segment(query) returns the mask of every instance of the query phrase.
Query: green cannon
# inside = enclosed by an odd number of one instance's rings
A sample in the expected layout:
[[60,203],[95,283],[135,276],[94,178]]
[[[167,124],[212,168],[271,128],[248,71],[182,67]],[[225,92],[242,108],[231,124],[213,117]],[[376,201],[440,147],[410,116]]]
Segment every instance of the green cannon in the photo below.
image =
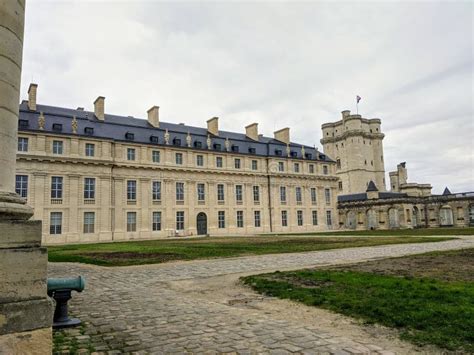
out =
[[68,318],[68,306],[67,302],[71,299],[71,292],[73,291],[82,292],[85,287],[85,279],[81,276],[74,278],[49,278],[47,281],[47,294],[56,301],[56,305],[53,320],[53,328],[62,328],[76,326],[82,322],[76,318]]

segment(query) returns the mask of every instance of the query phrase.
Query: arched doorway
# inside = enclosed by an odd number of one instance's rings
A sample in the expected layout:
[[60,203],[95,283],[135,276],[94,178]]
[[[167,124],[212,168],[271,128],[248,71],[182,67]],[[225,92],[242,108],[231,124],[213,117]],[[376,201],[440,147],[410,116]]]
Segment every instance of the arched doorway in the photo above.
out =
[[469,224],[470,226],[474,226],[474,204],[471,204],[469,207]]
[[392,229],[398,229],[400,226],[399,215],[399,211],[397,208],[393,207],[394,208],[390,208],[388,212],[389,218],[389,228]]
[[346,220],[346,228],[349,229],[356,229],[357,225],[356,217],[356,213],[354,211],[350,211],[347,213]]
[[378,224],[377,215],[376,211],[372,209],[369,209],[366,214],[367,214],[367,229],[372,230],[376,229],[378,228]]
[[417,207],[415,206],[414,205],[412,212],[412,226],[413,228],[417,228],[419,225],[419,211]]
[[197,234],[200,235],[206,235],[207,233],[207,217],[205,213],[201,212],[197,214],[197,220],[196,224],[197,228]]
[[440,226],[452,226],[453,224],[453,213],[451,207],[447,205],[446,205],[442,207],[441,206],[439,213]]

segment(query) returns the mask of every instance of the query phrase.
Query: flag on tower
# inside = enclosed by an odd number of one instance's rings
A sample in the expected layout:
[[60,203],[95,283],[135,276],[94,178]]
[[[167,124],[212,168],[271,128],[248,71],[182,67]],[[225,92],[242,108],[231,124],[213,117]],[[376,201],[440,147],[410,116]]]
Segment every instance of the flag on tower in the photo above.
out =
[[359,102],[361,99],[362,98],[358,95],[357,94],[356,99],[357,103],[359,103]]

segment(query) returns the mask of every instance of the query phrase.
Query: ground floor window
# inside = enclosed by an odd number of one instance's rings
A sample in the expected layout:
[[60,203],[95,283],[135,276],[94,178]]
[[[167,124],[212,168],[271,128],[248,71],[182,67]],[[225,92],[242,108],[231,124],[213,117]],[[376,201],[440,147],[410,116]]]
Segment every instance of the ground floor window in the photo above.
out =
[[237,211],[237,227],[239,228],[243,228],[244,224],[243,215],[243,211]]
[[328,226],[331,226],[332,224],[332,216],[331,211],[326,211],[326,221]]
[[184,230],[184,211],[177,211],[176,214],[176,230]]
[[297,222],[298,226],[303,226],[303,212],[302,210],[298,210],[297,213]]
[[50,234],[61,234],[62,232],[62,212],[51,212],[50,217]]
[[155,231],[160,231],[161,229],[162,213],[160,212],[153,212],[152,219],[152,230]]
[[281,211],[281,219],[282,223],[281,221],[283,227],[287,227],[288,225],[288,218],[287,211]]
[[261,227],[261,215],[260,211],[254,211],[254,223],[255,227]]
[[127,212],[127,232],[134,232],[136,231],[137,221],[137,216],[136,212]]
[[318,225],[318,218],[317,211],[312,211],[312,221],[313,225]]
[[95,225],[95,213],[93,212],[84,212],[84,221],[83,232],[86,233],[94,233]]
[[225,211],[218,211],[218,228],[225,228]]

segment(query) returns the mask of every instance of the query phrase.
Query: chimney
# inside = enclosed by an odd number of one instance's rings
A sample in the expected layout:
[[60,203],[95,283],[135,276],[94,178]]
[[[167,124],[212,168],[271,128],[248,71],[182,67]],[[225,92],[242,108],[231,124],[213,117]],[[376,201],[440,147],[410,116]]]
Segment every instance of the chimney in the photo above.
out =
[[274,132],[274,139],[275,139],[286,144],[289,144],[290,142],[290,129],[288,128],[284,128]]
[[36,111],[37,105],[36,107],[37,99],[37,89],[38,85],[33,83],[30,83],[28,91],[28,95],[29,97],[28,102],[28,106],[29,110]]
[[259,140],[258,129],[258,123],[253,123],[245,127],[246,131],[246,136],[251,139],[255,141],[257,141]]
[[94,111],[96,118],[102,121],[104,121],[105,117],[105,97],[101,96],[99,96],[94,102]]
[[343,119],[348,117],[349,115],[350,117],[350,110],[345,110],[340,113],[342,113],[342,117]]
[[218,130],[219,132],[218,125],[218,117],[213,117],[207,121],[207,126],[208,132],[216,136],[218,136]]
[[153,106],[147,111],[148,117],[148,122],[154,127],[159,128],[159,106]]

